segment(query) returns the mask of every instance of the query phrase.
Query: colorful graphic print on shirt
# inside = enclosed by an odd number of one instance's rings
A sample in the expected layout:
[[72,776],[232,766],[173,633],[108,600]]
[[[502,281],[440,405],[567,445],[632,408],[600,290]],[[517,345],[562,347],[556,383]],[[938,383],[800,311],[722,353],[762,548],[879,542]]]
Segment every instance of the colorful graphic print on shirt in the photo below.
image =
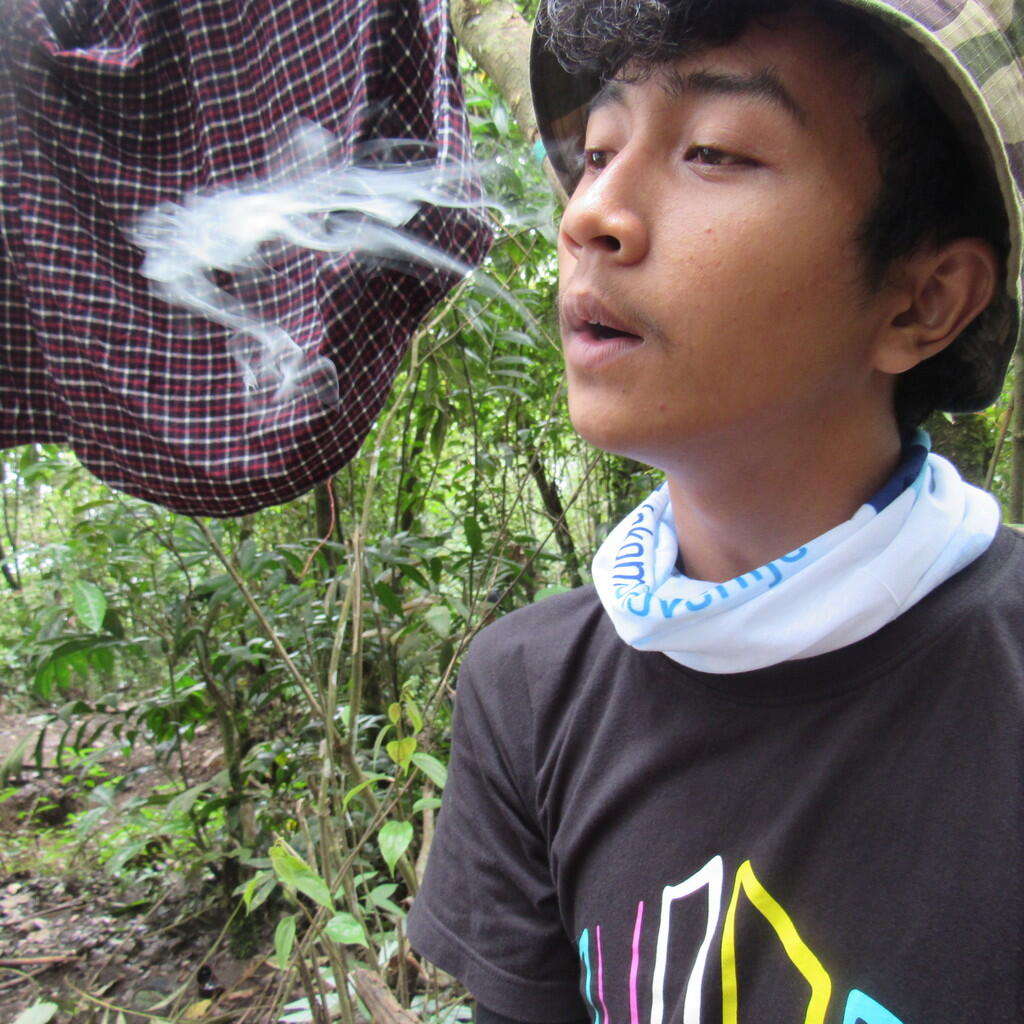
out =
[[[760,882],[749,859],[737,869],[719,936],[725,882],[722,856],[715,856],[687,880],[663,888],[656,924],[650,921],[651,910],[639,901],[633,926],[628,981],[630,1024],[641,1024],[641,1004],[649,1001],[640,991],[639,980],[642,974],[641,941],[645,928],[657,927],[657,941],[650,993],[648,1024],[664,1024],[667,974],[671,970],[685,970],[686,962],[668,953],[673,914],[692,912],[690,908],[704,902],[707,916],[704,936],[692,960],[685,987],[682,1024],[701,1024],[707,962],[716,943],[721,965],[722,1024],[739,1024],[743,994],[738,979],[736,916],[742,902],[748,902],[768,923],[788,959],[809,988],[803,1019],[804,1024],[824,1024],[835,994],[829,973],[801,937],[790,915]],[[605,996],[606,981],[600,924],[583,929],[578,941],[584,991],[595,1024],[619,1024],[610,1019]],[[899,1017],[860,989],[853,988],[846,995],[841,1024],[905,1024]]]

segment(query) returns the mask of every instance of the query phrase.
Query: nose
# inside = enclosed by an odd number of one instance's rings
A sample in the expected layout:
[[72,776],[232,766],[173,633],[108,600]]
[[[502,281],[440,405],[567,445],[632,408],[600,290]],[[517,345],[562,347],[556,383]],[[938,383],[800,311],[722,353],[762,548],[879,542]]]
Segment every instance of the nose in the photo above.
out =
[[649,245],[649,235],[639,183],[644,179],[623,151],[613,157],[606,166],[596,173],[585,174],[571,196],[563,214],[560,230],[564,245],[571,254],[579,258],[588,252],[601,255],[619,264],[633,264],[644,258]]

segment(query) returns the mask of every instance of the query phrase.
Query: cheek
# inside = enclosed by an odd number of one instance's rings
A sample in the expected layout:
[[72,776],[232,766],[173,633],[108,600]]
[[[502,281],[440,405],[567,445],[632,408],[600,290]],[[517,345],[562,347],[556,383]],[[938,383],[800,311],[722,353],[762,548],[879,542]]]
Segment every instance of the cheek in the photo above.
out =
[[567,286],[575,268],[577,261],[570,252],[561,232],[559,232],[557,244],[557,255],[559,275],[559,286],[562,290]]
[[856,297],[853,267],[854,252],[847,224],[840,225],[830,218],[823,222],[794,217],[776,222],[775,229],[749,235],[750,242],[743,249],[743,281],[738,284],[736,299],[739,305],[760,310],[768,327],[785,322],[795,325],[828,322]]
[[568,273],[575,262],[570,255],[560,233],[558,235],[557,254],[560,282],[563,286],[567,281]]

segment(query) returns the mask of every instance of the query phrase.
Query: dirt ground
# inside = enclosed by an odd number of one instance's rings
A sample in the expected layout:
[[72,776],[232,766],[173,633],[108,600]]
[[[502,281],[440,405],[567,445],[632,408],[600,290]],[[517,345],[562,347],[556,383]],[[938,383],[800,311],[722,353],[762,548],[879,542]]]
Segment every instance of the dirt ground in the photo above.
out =
[[[246,961],[233,958],[219,939],[223,923],[179,880],[161,890],[128,892],[103,870],[89,865],[83,856],[77,863],[74,849],[55,859],[44,826],[60,826],[70,813],[86,809],[81,788],[53,763],[61,730],[48,729],[41,776],[31,756],[44,719],[39,716],[3,713],[0,708],[0,767],[26,736],[30,738],[22,755],[28,766],[5,788],[0,788],[0,920],[0,1024],[7,1024],[38,999],[51,999],[61,1006],[56,1022],[118,1021],[121,1010],[126,1024],[141,1024],[153,1015],[168,1018],[263,1021],[279,976],[260,955]],[[98,762],[109,775],[127,774],[130,792],[138,792],[167,779],[154,769],[153,751],[138,749],[128,761],[112,736],[104,731],[97,745],[103,748]],[[219,771],[216,736],[208,731],[199,734],[186,750],[186,767],[193,783]],[[36,826],[27,829],[24,819],[36,811]],[[212,970],[212,978],[198,972],[203,963]]]

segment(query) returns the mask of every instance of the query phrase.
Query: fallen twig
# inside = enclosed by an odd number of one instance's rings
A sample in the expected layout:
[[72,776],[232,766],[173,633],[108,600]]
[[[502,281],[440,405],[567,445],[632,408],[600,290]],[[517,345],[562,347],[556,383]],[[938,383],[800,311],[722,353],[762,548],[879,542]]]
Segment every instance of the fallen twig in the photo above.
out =
[[45,965],[29,972],[20,972],[10,968],[8,969],[14,971],[18,976],[6,982],[0,984],[0,992],[16,987],[41,975],[50,969],[52,965]]
[[357,967],[351,973],[351,978],[357,993],[364,1003],[370,1013],[373,1024],[422,1024],[419,1017],[401,1006],[381,979],[369,971]]
[[92,902],[92,898],[84,897],[72,900],[38,911],[33,914],[34,917],[44,917],[69,909]]
[[0,958],[0,967],[16,967],[58,963],[69,961],[76,961],[81,959],[80,955],[70,954],[59,954],[46,956],[10,958]]

